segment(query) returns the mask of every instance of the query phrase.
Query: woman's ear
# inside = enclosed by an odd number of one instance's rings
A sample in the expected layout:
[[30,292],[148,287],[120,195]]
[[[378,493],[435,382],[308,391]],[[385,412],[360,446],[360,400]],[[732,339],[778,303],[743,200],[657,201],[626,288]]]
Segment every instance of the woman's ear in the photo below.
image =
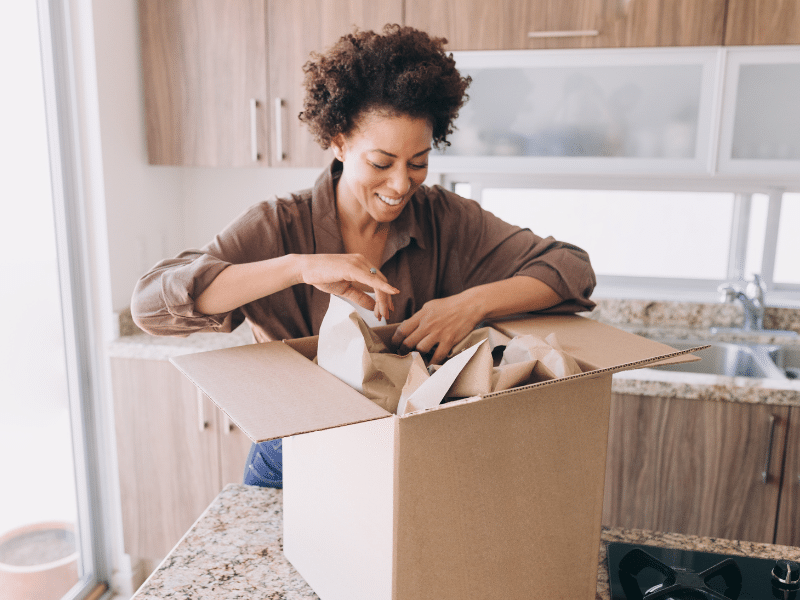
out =
[[343,134],[339,133],[331,140],[330,146],[333,151],[335,158],[341,162],[344,162],[346,141]]

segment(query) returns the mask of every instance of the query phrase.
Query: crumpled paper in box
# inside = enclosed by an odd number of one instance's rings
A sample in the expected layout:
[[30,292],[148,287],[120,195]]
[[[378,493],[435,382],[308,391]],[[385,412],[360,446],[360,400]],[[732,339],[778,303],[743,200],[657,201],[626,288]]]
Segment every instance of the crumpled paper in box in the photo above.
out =
[[331,296],[330,304],[320,329],[317,360],[318,364],[389,412],[400,415],[436,407],[445,397],[460,398],[479,396],[531,382],[561,377],[581,371],[574,359],[562,351],[553,334],[544,340],[532,335],[521,336],[511,339],[496,330],[486,327],[474,331],[452,349],[446,362],[441,366],[428,369],[419,353],[414,351],[405,356],[393,354],[363,320],[349,303],[335,296]]

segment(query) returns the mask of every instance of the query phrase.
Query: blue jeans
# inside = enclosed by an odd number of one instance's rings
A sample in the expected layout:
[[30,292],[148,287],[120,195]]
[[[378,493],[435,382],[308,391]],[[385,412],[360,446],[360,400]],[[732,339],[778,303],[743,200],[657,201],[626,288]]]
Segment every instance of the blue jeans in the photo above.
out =
[[243,484],[263,487],[282,488],[282,438],[265,442],[252,444],[246,463],[243,480]]

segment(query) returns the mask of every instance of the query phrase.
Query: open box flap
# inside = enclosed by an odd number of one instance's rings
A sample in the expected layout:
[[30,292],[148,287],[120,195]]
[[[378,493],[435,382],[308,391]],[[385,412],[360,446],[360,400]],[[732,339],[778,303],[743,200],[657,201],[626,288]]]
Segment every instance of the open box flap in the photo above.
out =
[[220,407],[251,440],[258,442],[391,416],[391,414],[306,358],[283,342],[269,342],[172,357],[171,362]]
[[629,333],[597,321],[576,315],[528,315],[523,318],[492,321],[491,326],[510,336],[531,334],[544,338],[554,332],[562,349],[580,362],[602,370],[608,369],[623,370],[637,368],[656,363],[652,359],[662,357],[667,359],[663,363],[695,362],[701,359],[688,353],[698,349],[697,348],[678,353],[673,347],[633,334]]

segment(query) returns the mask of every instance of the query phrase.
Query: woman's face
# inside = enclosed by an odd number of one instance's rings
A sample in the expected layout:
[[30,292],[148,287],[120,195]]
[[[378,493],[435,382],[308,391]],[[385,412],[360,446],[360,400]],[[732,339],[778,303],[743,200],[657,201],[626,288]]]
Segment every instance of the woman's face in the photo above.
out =
[[432,127],[426,119],[403,116],[390,116],[374,111],[363,116],[350,134],[337,136],[332,143],[334,154],[343,164],[343,171],[337,187],[337,200],[339,208],[358,219],[368,216],[380,223],[390,222],[398,217],[414,193],[426,178],[432,139]]

